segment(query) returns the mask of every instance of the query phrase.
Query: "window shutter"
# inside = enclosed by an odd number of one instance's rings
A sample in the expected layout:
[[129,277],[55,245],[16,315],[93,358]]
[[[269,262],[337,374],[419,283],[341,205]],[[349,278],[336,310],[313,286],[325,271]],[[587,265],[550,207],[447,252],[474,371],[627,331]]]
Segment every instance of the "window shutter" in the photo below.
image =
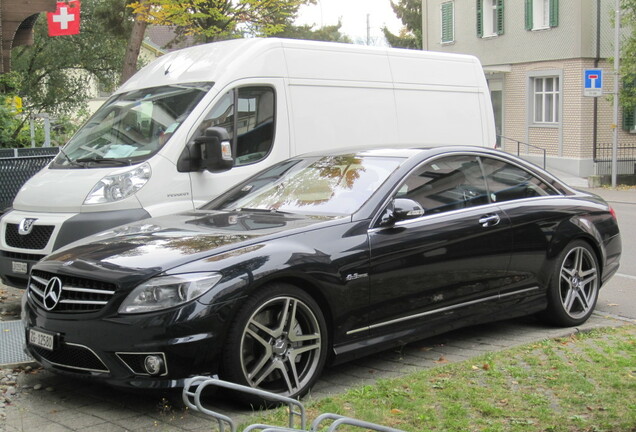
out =
[[559,16],[559,1],[557,0],[550,0],[549,8],[550,10],[550,24],[549,22],[550,27],[556,27],[558,26]]
[[528,30],[532,30],[533,26],[533,1],[531,0],[525,0],[525,29]]
[[453,2],[446,2],[441,5],[442,7],[442,43],[452,42],[454,37],[453,24]]
[[636,128],[635,113],[634,109],[623,108],[623,122],[622,126],[623,130],[628,132],[635,129]]
[[501,36],[504,32],[504,0],[497,0],[497,34]]
[[476,25],[477,35],[479,38],[483,37],[483,0],[476,0]]

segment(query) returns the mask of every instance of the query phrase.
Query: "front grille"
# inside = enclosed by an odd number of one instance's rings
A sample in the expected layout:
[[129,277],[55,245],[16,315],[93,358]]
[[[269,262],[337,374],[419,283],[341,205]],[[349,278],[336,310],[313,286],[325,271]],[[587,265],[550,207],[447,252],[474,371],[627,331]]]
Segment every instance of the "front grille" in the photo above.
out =
[[30,349],[34,351],[37,355],[56,366],[60,367],[89,372],[101,372],[108,373],[109,369],[94,352],[85,346],[68,343],[64,343],[58,348],[52,351],[42,348],[30,345]]
[[[48,310],[56,312],[93,312],[101,310],[113,296],[115,292],[115,285],[113,284],[94,280],[62,275],[57,276],[53,274],[37,270],[33,270],[30,277],[28,289],[32,299],[42,307]],[[52,294],[58,298],[51,297],[50,293],[46,299],[46,288],[53,277],[57,277],[61,282],[61,292]]]
[[36,254],[30,254],[20,253],[8,251],[0,251],[0,254],[5,257],[11,259],[26,261],[38,261],[42,259],[46,255]]
[[46,246],[51,236],[55,226],[45,225],[34,225],[30,233],[25,235],[19,234],[18,229],[19,228],[18,224],[6,224],[5,240],[8,246],[24,249],[44,249]]

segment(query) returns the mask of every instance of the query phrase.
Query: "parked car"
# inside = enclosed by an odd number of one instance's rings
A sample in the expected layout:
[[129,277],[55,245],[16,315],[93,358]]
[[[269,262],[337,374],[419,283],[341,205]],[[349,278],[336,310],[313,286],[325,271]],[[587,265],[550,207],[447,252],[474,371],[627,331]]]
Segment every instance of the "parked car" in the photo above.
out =
[[47,369],[72,376],[93,378],[113,385],[139,389],[178,387],[190,375],[219,374],[224,379],[293,397],[303,396],[314,384],[325,364],[349,360],[371,352],[465,326],[540,312],[555,325],[572,326],[585,322],[594,309],[600,287],[618,270],[622,244],[614,211],[600,197],[572,189],[544,171],[513,156],[484,147],[457,147],[374,149],[299,156],[277,164],[248,179],[197,210],[138,222],[95,235],[52,254],[33,267],[22,311],[29,353]]

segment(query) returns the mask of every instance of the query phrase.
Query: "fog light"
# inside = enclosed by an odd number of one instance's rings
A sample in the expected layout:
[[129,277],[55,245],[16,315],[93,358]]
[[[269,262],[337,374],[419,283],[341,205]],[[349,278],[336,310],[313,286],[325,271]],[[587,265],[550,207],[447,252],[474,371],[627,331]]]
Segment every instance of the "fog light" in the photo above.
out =
[[163,369],[164,361],[160,356],[156,355],[147,355],[144,360],[144,367],[146,371],[149,375],[156,375],[160,374]]

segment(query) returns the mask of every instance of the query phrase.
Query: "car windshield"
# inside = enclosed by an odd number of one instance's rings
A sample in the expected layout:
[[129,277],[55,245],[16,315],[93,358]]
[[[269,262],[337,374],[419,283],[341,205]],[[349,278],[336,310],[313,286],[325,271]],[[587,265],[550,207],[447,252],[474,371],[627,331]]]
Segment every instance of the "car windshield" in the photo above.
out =
[[116,95],[104,104],[80,130],[75,134],[55,160],[52,167],[77,168],[113,166],[142,162],[158,151],[168,140],[203,97],[212,88],[212,83],[191,83],[163,86],[133,91]]
[[398,166],[404,160],[399,158],[353,155],[339,155],[311,158],[295,159],[283,162],[268,169],[244,183],[232,189],[222,196],[204,206],[203,210],[261,210],[314,215],[349,215],[359,209]]

